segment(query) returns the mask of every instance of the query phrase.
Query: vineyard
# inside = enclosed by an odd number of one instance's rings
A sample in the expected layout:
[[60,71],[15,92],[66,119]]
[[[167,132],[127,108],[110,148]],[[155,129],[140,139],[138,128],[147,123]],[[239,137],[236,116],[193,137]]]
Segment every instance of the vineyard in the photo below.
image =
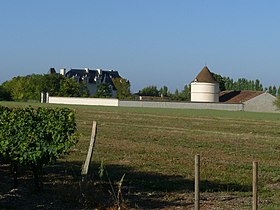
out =
[[[29,146],[39,141],[43,148],[47,148],[44,142],[50,131],[60,137],[51,139],[55,149],[60,143],[55,140],[64,135],[56,132],[70,133],[65,136],[63,142],[70,142],[68,146],[63,144],[61,151],[57,151],[47,158],[40,159],[40,155],[35,152],[36,156],[28,155],[22,159],[10,155],[5,157],[5,162],[1,163],[0,176],[5,178],[5,183],[1,181],[0,186],[0,207],[18,209],[22,206],[48,208],[61,207],[71,209],[104,208],[113,208],[117,201],[114,195],[121,191],[119,200],[126,209],[194,209],[194,156],[199,153],[201,157],[201,209],[250,209],[252,200],[252,161],[259,161],[259,205],[261,209],[280,209],[280,154],[280,114],[271,114],[199,110],[181,110],[137,108],[118,108],[82,106],[68,106],[32,104],[32,109],[25,103],[1,103],[0,105],[10,108],[3,108],[2,112],[11,112],[11,107],[19,107],[12,112],[20,112],[18,116],[26,115],[30,117],[35,112],[37,117],[45,115],[43,119],[49,119],[53,122],[62,122],[56,125],[51,123],[49,128],[43,127],[45,122],[40,119],[36,120],[36,124],[29,123],[24,130],[22,124],[14,125],[23,132],[16,132],[18,136],[9,135],[4,139],[13,138],[6,143],[20,145],[19,154],[27,151],[32,154],[36,147],[23,146],[22,142],[30,141]],[[91,175],[86,194],[81,195],[79,183],[81,178],[80,171],[87,154],[93,120],[98,122],[97,137],[92,159]],[[29,185],[33,183],[32,166],[34,160],[39,161],[43,167],[42,182],[45,189],[39,194],[35,193]],[[13,173],[9,172],[10,165],[16,164],[21,166],[18,173],[18,189],[13,191]],[[75,132],[74,112],[77,126],[77,133],[72,138],[68,139]],[[3,147],[1,139],[1,148],[16,149],[15,145]],[[34,128],[38,128],[38,133],[33,133],[27,128]],[[77,134],[79,141],[75,146]],[[69,155],[60,156],[67,151]],[[121,179],[122,187],[118,188]],[[44,108],[37,109],[38,105]],[[7,125],[6,130],[11,128]],[[55,114],[60,111],[60,115]]]

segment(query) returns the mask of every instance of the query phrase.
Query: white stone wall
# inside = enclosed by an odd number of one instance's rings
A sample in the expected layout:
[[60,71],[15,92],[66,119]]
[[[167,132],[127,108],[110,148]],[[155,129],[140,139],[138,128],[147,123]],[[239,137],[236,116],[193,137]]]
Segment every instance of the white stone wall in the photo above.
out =
[[88,105],[105,106],[119,106],[119,101],[118,99],[96,98],[90,98],[72,97],[49,97],[49,103],[56,104],[64,104],[83,105]]
[[192,82],[191,85],[191,101],[194,102],[219,102],[219,92],[220,92],[218,83],[212,83],[196,82]]
[[193,103],[179,102],[161,102],[143,101],[119,101],[119,106],[124,107],[141,107],[160,108],[165,108],[184,109],[207,109],[218,110],[237,111],[242,111],[243,109],[243,104],[236,104],[216,103],[199,103],[191,102]]
[[244,103],[244,111],[257,112],[278,112],[277,109],[277,107],[273,104],[276,99],[277,98],[268,93],[264,93],[252,99],[245,102]]
[[49,102],[47,103],[60,104],[85,105],[105,106],[124,107],[139,107],[162,108],[187,109],[209,109],[216,110],[239,111],[262,112],[276,112],[280,113],[274,105],[273,102],[277,98],[267,93],[258,96],[248,101],[243,104],[241,103],[237,104],[217,103],[190,102],[189,103],[183,102],[166,102],[144,101],[119,101],[118,99],[92,98],[85,98],[63,97],[49,97]]

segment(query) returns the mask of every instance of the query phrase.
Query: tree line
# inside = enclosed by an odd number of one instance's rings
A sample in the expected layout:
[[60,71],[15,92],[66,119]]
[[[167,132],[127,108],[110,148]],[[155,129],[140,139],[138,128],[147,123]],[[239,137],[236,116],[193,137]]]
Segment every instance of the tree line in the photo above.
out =
[[[50,96],[77,97],[89,97],[89,90],[87,84],[83,82],[76,82],[73,78],[68,78],[59,74],[48,74],[42,75],[34,74],[32,75],[15,77],[12,79],[3,83],[0,87],[0,100],[12,101],[31,101],[29,100],[39,101],[41,92],[48,92]],[[114,84],[117,89],[117,98],[123,99],[131,97],[130,87],[130,83],[126,79],[122,78],[113,79]],[[108,98],[112,97],[112,87],[108,84],[98,84],[96,92],[92,97],[104,98]]]
[[221,91],[228,90],[234,90],[238,91],[243,90],[265,91],[267,91],[271,94],[275,96],[277,96],[280,91],[280,85],[277,90],[277,88],[275,85],[267,87],[263,87],[263,86],[259,79],[253,80],[249,80],[245,78],[240,78],[235,81],[232,79],[228,77],[222,77],[221,75],[212,73],[214,77],[219,83],[220,89]]

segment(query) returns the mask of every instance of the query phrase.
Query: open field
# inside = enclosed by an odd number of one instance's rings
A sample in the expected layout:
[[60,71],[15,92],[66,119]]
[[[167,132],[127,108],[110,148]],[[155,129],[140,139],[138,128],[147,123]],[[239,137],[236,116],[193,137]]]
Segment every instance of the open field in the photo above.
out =
[[[90,188],[98,187],[101,182],[103,193],[111,190],[105,174],[100,182],[98,171],[102,161],[111,180],[115,185],[125,173],[122,195],[127,208],[146,209],[193,209],[194,155],[201,154],[201,171],[202,209],[251,209],[252,161],[259,161],[259,197],[261,209],[280,209],[280,114],[273,114],[200,110],[187,110],[109,107],[75,106],[67,106],[76,110],[77,116],[78,131],[80,135],[80,141],[71,151],[69,155],[63,158],[55,166],[46,168],[50,175],[45,177],[45,183],[49,192],[56,193],[62,197],[56,204],[63,206],[65,202],[71,206],[67,200],[73,196],[69,191],[78,190],[79,170],[86,156],[93,120],[98,122],[98,133],[93,158],[92,168],[93,176]],[[15,103],[1,102],[0,105],[11,106],[27,106],[27,103]],[[59,106],[61,105],[37,104],[31,104],[35,106]],[[2,201],[2,205],[7,205],[6,197],[2,195]],[[113,195],[103,195],[108,200],[113,200]],[[62,171],[62,175],[54,172],[55,168]],[[91,197],[94,197],[95,201],[103,198],[96,198],[96,194]],[[4,191],[0,185],[0,195]],[[74,203],[71,207],[80,208]],[[94,205],[87,201],[89,206]]]

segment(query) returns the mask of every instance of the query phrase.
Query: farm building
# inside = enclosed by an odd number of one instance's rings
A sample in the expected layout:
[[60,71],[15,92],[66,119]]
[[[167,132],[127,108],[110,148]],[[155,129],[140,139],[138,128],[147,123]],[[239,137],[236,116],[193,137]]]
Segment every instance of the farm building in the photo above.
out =
[[197,76],[191,84],[191,101],[194,102],[219,102],[219,94],[220,90],[219,88],[219,84],[215,79],[212,74],[209,70],[207,66],[205,66]]
[[276,101],[276,97],[272,95],[267,92],[261,91],[257,91],[243,90],[241,91],[222,91],[220,94],[219,101],[222,103],[242,103],[244,106],[243,110],[245,111],[258,112],[277,112],[277,108],[274,104],[275,99]]
[[191,84],[191,102],[194,103],[198,102],[203,103],[215,103],[238,104],[243,104],[243,111],[262,112],[276,112],[277,108],[274,104],[276,97],[266,92],[262,91],[252,91],[248,90],[236,91],[226,91],[220,92],[219,83],[215,79],[210,71],[206,65],[195,78]]

